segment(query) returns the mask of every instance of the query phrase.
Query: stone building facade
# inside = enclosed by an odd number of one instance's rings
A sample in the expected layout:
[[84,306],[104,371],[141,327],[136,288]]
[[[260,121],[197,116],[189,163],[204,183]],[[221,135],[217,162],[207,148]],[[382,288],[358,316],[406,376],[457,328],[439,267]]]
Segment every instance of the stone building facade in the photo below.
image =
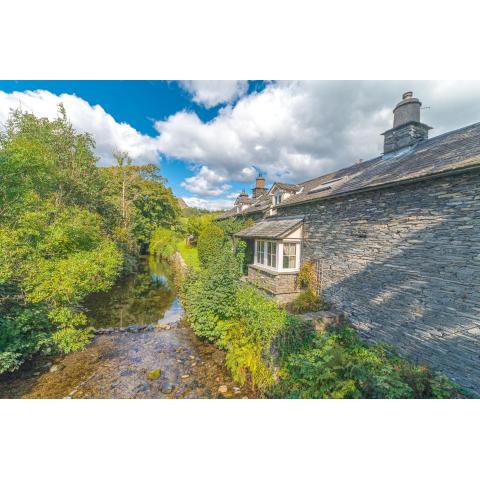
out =
[[[249,277],[254,283],[260,278],[263,287],[273,295],[295,294],[298,290],[294,269],[285,270],[285,256],[293,247],[284,248],[292,232],[282,227],[302,217],[301,234],[294,249],[300,256],[295,268],[308,261],[316,263],[323,298],[343,311],[366,340],[386,342],[395,346],[400,354],[446,374],[461,385],[480,395],[480,123],[428,139],[430,127],[420,122],[420,101],[407,91],[394,110],[393,128],[384,132],[384,152],[376,158],[294,185],[278,184],[263,195],[263,218],[237,234],[258,244],[277,244],[275,272],[261,254],[249,269]],[[282,190],[291,192],[282,197]]]
[[312,260],[318,262],[322,293],[325,299],[341,308],[366,339],[391,343],[399,352],[417,362],[425,362],[436,370],[441,371],[460,384],[480,393],[480,171],[478,173],[444,177],[435,180],[354,195],[346,199],[334,199],[314,204],[292,206],[283,210],[284,215],[305,214],[302,261]]

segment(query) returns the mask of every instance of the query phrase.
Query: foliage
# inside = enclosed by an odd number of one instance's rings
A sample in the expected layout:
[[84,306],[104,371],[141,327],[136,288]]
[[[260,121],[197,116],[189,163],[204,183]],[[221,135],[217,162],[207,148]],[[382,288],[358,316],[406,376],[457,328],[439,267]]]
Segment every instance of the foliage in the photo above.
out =
[[253,225],[255,222],[251,219],[232,217],[227,219],[218,221],[217,220],[216,225],[220,227],[225,233],[225,235],[231,238],[236,233],[243,229]]
[[198,239],[197,243],[199,260],[202,267],[207,268],[210,263],[218,258],[218,255],[222,250],[225,243],[225,235],[223,230],[215,224],[210,224],[203,230]]
[[303,291],[291,302],[287,306],[288,311],[295,314],[300,314],[308,312],[312,312],[321,310],[325,308],[324,304],[321,297],[311,288],[307,288],[309,289]]
[[52,326],[48,319],[47,314],[44,307],[38,306],[30,308],[16,306],[0,314],[0,373],[11,372],[17,369],[34,354],[41,353],[47,354],[52,353],[54,345],[51,335],[52,331]]
[[217,252],[216,262],[213,262],[198,272],[191,272],[189,276],[184,283],[181,294],[183,306],[186,312],[186,316],[196,334],[211,341],[217,341],[222,335],[219,324],[220,320],[228,320],[232,318],[236,292],[239,285],[239,270],[238,263],[228,247]]
[[[181,216],[187,218],[199,216],[207,214],[213,214],[209,210],[196,207],[190,207],[189,206],[181,208]],[[217,215],[214,212],[213,215]]]
[[240,270],[240,272],[242,275],[246,273],[247,269],[246,259],[247,257],[247,244],[244,240],[240,240],[236,242],[235,247],[235,254],[237,258],[239,264]]
[[147,245],[155,230],[161,228],[171,228],[177,224],[180,211],[177,200],[170,189],[164,186],[165,179],[159,175],[157,166],[152,164],[138,166],[133,164],[132,160],[127,153],[118,151],[113,154],[118,165],[112,167],[104,168],[102,172],[106,185],[108,198],[118,209],[117,227],[129,236],[129,245],[139,241],[143,246]]
[[213,342],[227,351],[226,363],[236,381],[244,383],[248,380],[255,386],[262,390],[272,383],[274,379],[272,368],[271,343],[286,321],[286,313],[273,301],[266,299],[250,286],[241,286],[239,279],[240,274],[239,259],[232,251],[228,243],[217,253],[215,262],[209,262],[206,267],[190,275],[183,284],[182,293],[182,302],[186,312],[186,316],[196,334]]
[[177,250],[177,243],[179,242],[180,238],[179,234],[173,230],[164,228],[160,228],[154,232],[150,242],[149,249],[150,253],[158,257],[162,258],[167,259],[173,255]]
[[298,275],[297,280],[300,286],[300,287],[313,290],[314,291],[318,291],[318,279],[316,271],[315,264],[313,261],[309,261],[303,263],[300,268]]
[[272,341],[284,326],[286,317],[285,311],[279,308],[274,301],[265,299],[252,287],[244,286],[237,291],[233,319],[222,324],[224,333],[218,344],[227,349],[226,364],[236,381],[243,384],[249,379],[253,385],[263,390],[274,382],[274,377],[272,369],[273,361],[270,350]]
[[57,119],[39,118],[19,110],[12,111],[0,136],[0,267],[0,372],[14,370],[36,353],[69,352],[83,347],[90,338],[90,329],[86,328],[86,317],[81,311],[81,302],[92,293],[109,289],[125,266],[131,266],[138,251],[138,243],[145,243],[155,228],[176,224],[179,209],[171,191],[167,189],[155,166],[134,166],[128,155],[116,153],[117,167],[99,169],[94,151],[95,141],[89,134],[76,132],[68,120],[64,108],[60,105]]
[[190,235],[194,237],[195,243],[198,239],[198,238],[205,228],[212,224],[215,214],[209,213],[205,214],[187,217],[182,218],[182,223],[181,227],[183,231],[186,235]]
[[304,347],[301,351],[290,354],[283,363],[280,382],[270,390],[269,396],[284,398],[450,398],[456,395],[456,388],[445,377],[433,374],[425,367],[412,364],[394,355],[383,345],[367,345],[361,341],[353,328],[349,326],[341,326],[316,335],[311,344]]

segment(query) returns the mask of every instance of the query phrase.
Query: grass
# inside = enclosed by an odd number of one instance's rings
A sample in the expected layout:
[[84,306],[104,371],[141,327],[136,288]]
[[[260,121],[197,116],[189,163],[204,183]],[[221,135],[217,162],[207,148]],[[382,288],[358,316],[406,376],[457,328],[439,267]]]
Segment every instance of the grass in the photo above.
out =
[[188,267],[198,270],[200,267],[197,248],[193,246],[187,245],[183,239],[177,243],[176,247],[178,251],[182,256],[186,263]]

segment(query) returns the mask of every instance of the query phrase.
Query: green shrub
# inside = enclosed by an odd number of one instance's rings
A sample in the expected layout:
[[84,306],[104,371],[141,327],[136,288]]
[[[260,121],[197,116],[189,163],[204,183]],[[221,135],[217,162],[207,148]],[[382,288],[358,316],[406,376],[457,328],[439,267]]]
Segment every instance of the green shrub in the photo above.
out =
[[315,263],[313,261],[309,261],[302,264],[298,274],[297,280],[299,284],[302,288],[311,289],[317,292],[319,285],[319,280],[317,275]]
[[255,221],[251,219],[233,218],[232,216],[231,218],[219,221],[215,223],[224,231],[225,235],[231,238],[233,237],[233,235],[243,229],[253,225]]
[[311,344],[299,352],[289,355],[283,363],[280,382],[270,390],[269,396],[284,398],[450,398],[456,395],[456,387],[444,377],[432,373],[425,366],[416,366],[392,354],[382,345],[367,345],[361,341],[353,328],[348,326],[342,326],[317,334]]
[[318,311],[324,309],[325,307],[321,297],[313,290],[309,288],[303,291],[291,302],[287,306],[288,311],[295,314]]
[[184,282],[181,292],[182,303],[186,313],[186,317],[196,334],[211,341],[217,341],[221,336],[219,325],[219,320],[229,320],[232,316],[236,294],[239,284],[239,267],[237,261],[228,247],[217,252],[216,261],[209,264],[208,268],[204,268],[199,272],[192,272]]
[[52,326],[48,319],[45,309],[41,306],[36,306],[29,308],[24,308],[16,307],[8,312],[0,312],[0,373],[11,372],[17,369],[26,361],[36,354],[42,353],[49,354],[54,351],[54,346],[51,335],[52,331]]
[[226,365],[230,370],[235,381],[245,385],[247,379],[251,381],[252,385],[263,390],[274,382],[271,348],[272,341],[285,325],[286,312],[280,309],[276,303],[261,296],[253,287],[244,286],[237,291],[235,302],[235,317],[228,322],[224,323],[224,333],[219,342],[227,351],[226,358]]
[[223,230],[216,225],[210,224],[201,232],[197,243],[199,260],[202,267],[207,268],[210,262],[215,261],[222,250],[225,242],[225,235]]
[[179,234],[175,231],[170,229],[164,228],[159,229],[155,230],[150,241],[149,248],[150,253],[160,258],[167,259],[173,255],[177,250],[177,244],[180,240]]

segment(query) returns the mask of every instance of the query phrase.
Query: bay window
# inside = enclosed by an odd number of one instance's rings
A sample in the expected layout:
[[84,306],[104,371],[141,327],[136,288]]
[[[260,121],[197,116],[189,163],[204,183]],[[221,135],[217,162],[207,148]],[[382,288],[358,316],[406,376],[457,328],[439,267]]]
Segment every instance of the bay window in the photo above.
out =
[[300,241],[255,240],[255,247],[254,264],[258,266],[263,267],[269,270],[282,271],[287,271],[291,272],[298,271],[300,260]]

